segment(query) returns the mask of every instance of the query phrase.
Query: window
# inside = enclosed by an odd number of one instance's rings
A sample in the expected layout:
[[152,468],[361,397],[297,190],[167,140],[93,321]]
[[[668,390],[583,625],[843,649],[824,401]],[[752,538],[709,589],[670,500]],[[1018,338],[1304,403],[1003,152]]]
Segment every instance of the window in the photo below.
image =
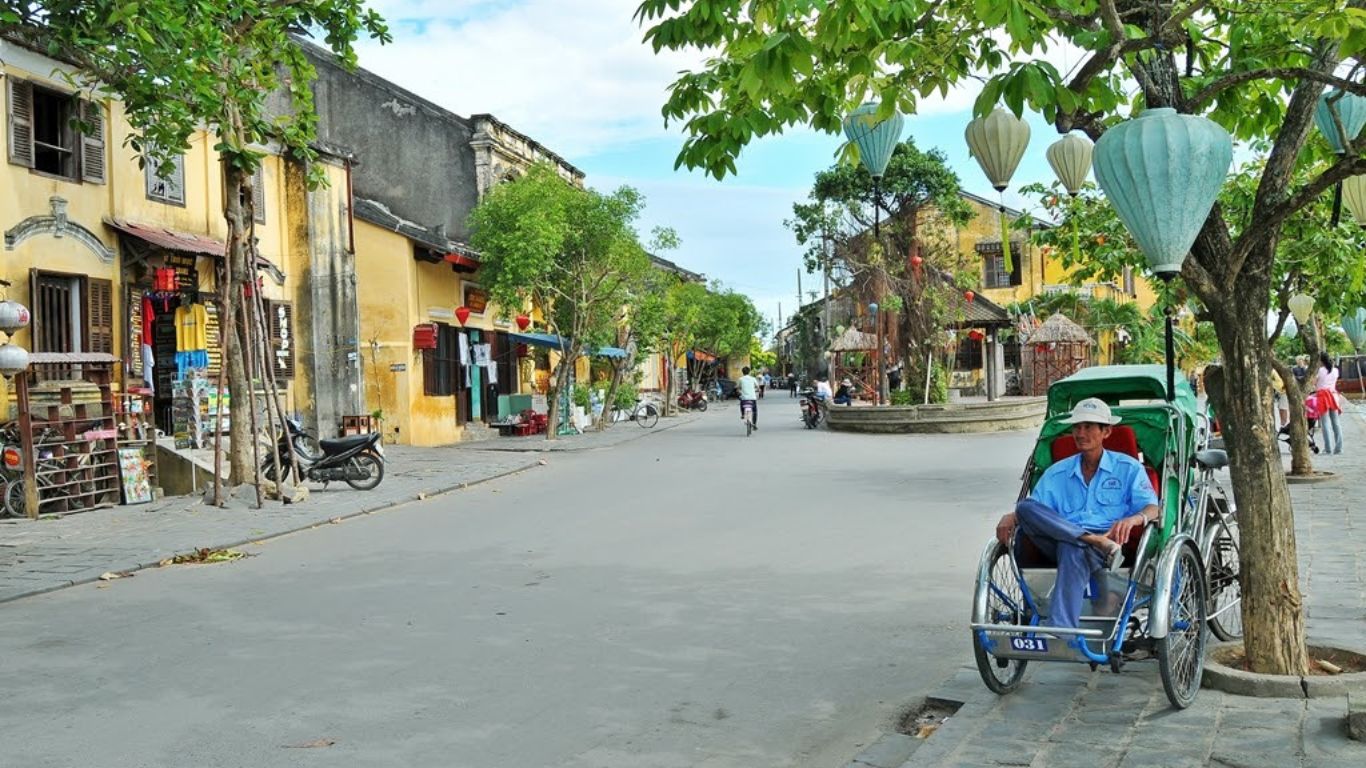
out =
[[984,267],[984,288],[1003,288],[1021,285],[1021,254],[1018,249],[1018,244],[1012,244],[1012,270],[1006,272],[1004,254],[998,251],[983,253]]
[[437,349],[423,350],[423,364],[424,394],[430,396],[451,396],[457,392],[456,380],[459,373],[459,332],[455,327],[442,323],[437,323]]
[[[259,223],[266,223],[266,192],[264,166],[260,165],[252,176],[252,202],[254,209],[254,222]],[[228,175],[224,167],[223,179],[224,189],[224,205],[226,210],[227,200],[227,193]],[[245,208],[248,202],[247,198],[239,192],[239,202]]]
[[8,84],[8,158],[10,163],[27,167],[35,171],[63,178],[101,184],[105,182],[105,152],[103,108],[95,102],[76,99],[70,95],[38,86],[28,81],[9,79]]
[[31,274],[31,293],[34,352],[79,352],[114,353],[113,323],[113,285],[111,280],[44,272],[33,270]]
[[144,166],[147,199],[181,206],[185,205],[184,188],[184,155],[177,155],[170,160],[173,167],[167,177],[163,178],[158,175],[158,169],[150,160],[146,160]]
[[267,313],[267,326],[269,334],[269,345],[267,354],[274,360],[274,375],[279,380],[290,380],[294,378],[295,364],[295,343],[293,337],[292,314],[292,305],[286,302],[274,301],[267,301],[264,306]]

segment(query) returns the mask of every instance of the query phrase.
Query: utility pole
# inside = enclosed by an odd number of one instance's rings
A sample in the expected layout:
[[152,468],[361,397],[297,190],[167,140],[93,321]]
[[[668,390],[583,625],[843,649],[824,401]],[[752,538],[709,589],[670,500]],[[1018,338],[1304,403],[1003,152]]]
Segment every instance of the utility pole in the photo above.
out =
[[831,322],[830,289],[830,278],[832,254],[830,252],[831,246],[824,200],[822,202],[822,224],[824,292],[824,329],[823,334],[825,341],[829,341]]

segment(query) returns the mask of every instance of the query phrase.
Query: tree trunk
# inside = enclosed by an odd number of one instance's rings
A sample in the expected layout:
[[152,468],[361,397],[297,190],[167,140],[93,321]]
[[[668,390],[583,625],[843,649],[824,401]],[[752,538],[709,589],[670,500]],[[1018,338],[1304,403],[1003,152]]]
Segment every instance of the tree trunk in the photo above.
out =
[[614,401],[617,393],[626,371],[635,369],[635,359],[634,344],[627,344],[631,351],[621,363],[613,363],[613,375],[604,399],[602,415],[598,417],[597,431],[604,431],[612,422]]
[[1218,412],[1230,460],[1230,469],[1241,531],[1242,603],[1246,653],[1252,671],[1274,674],[1301,675],[1308,669],[1302,597],[1298,583],[1298,563],[1293,511],[1278,448],[1270,429],[1271,419],[1265,394],[1269,389],[1265,324],[1266,301],[1238,300],[1238,295],[1268,296],[1265,285],[1260,293],[1238,290],[1219,296],[1202,296],[1213,316],[1225,366],[1206,384],[1219,388]]
[[247,237],[242,199],[250,197],[250,178],[224,157],[224,167],[227,171],[226,221],[228,229],[226,268],[228,305],[220,310],[220,349],[221,363],[226,369],[230,401],[230,421],[228,455],[230,485],[238,485],[253,477],[255,469],[251,460],[253,435],[250,428],[249,385],[242,345],[243,310],[238,299],[242,294],[242,287],[250,277]]

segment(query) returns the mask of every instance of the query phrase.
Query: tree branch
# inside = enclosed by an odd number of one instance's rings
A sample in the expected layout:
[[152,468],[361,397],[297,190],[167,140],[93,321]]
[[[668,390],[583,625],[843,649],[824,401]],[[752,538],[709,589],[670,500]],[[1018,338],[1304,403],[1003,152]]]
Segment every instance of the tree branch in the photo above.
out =
[[1187,106],[1190,111],[1196,112],[1206,103],[1225,90],[1247,82],[1264,79],[1273,80],[1307,80],[1332,86],[1359,95],[1366,96],[1366,83],[1357,83],[1350,80],[1317,70],[1297,67],[1271,67],[1236,73],[1219,78],[1207,85],[1187,100]]
[[1366,172],[1366,157],[1343,156],[1340,160],[1289,198],[1276,205],[1262,206],[1260,199],[1251,217],[1252,224],[1241,235],[1235,244],[1232,256],[1230,275],[1237,276],[1254,244],[1264,239],[1287,218],[1310,204],[1324,192],[1340,181]]

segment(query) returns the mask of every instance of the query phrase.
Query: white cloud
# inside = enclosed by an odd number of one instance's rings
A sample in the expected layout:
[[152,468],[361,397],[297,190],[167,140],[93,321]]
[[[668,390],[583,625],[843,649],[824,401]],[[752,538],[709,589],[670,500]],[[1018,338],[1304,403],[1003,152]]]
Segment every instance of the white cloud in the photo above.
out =
[[529,0],[517,3],[494,3],[477,0],[383,0],[374,4],[390,23],[395,42],[386,46],[366,42],[360,46],[361,65],[459,114],[491,113],[569,159],[623,143],[667,136],[659,110],[678,71],[699,63],[700,55],[656,54],[642,42],[642,31],[632,19],[635,2],[619,0]]

